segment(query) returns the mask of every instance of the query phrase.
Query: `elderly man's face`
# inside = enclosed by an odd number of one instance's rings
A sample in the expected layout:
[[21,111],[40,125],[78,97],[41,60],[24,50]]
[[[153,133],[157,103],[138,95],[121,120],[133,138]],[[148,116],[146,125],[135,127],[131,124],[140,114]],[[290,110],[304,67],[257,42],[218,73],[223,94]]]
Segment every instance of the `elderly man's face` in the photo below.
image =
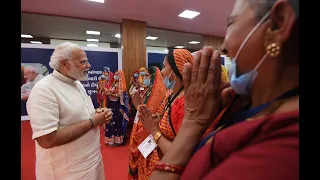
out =
[[37,74],[34,72],[27,70],[25,70],[24,73],[24,78],[28,81],[32,81],[36,78]]
[[83,81],[88,79],[88,72],[91,66],[86,55],[85,51],[84,51],[80,49],[79,50],[75,50],[73,53],[72,58],[71,60],[68,60],[69,65],[70,65],[68,69],[68,75],[73,78],[77,80]]

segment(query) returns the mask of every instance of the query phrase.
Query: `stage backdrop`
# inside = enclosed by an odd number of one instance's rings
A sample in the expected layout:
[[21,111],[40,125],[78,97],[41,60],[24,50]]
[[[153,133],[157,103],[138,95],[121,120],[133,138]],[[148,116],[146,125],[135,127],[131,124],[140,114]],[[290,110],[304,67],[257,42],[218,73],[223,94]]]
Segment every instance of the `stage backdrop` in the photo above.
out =
[[[91,68],[89,72],[89,81],[83,81],[82,83],[87,92],[91,97],[95,108],[98,107],[96,90],[98,79],[105,67],[110,67],[111,72],[114,72],[119,69],[122,69],[122,53],[121,49],[115,48],[98,48],[82,47],[86,52],[88,58],[91,65]],[[21,43],[21,68],[25,67],[29,65],[35,66],[44,76],[49,75],[47,74],[52,73],[53,69],[50,68],[49,63],[50,58],[56,46],[50,45],[43,45],[27,44]],[[21,101],[21,120],[28,120],[26,108],[26,102]]]

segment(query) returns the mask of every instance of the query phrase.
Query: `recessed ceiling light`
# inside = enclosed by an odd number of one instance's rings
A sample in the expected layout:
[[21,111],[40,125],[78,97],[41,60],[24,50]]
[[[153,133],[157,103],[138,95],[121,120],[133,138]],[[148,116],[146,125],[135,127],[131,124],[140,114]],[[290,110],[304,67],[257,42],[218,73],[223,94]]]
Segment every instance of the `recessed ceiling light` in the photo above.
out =
[[191,10],[186,10],[177,16],[184,18],[192,19],[200,14],[200,12],[190,11]]
[[145,39],[152,40],[156,40],[158,37],[149,36]]
[[120,34],[116,34],[115,37],[120,38],[121,37]]
[[177,46],[174,48],[181,49],[185,47],[186,46]]
[[98,45],[96,44],[87,44],[88,47],[98,47]]
[[88,42],[99,42],[99,39],[87,39]]
[[30,41],[30,43],[37,44],[42,44],[42,42],[38,41]]
[[201,42],[195,41],[192,41],[187,43],[191,44],[199,44]]
[[92,31],[88,30],[87,29],[86,34],[96,35],[100,35],[100,31]]
[[33,36],[24,34],[21,34],[21,37],[24,38],[33,38]]
[[87,0],[89,1],[101,3],[104,3],[105,0]]

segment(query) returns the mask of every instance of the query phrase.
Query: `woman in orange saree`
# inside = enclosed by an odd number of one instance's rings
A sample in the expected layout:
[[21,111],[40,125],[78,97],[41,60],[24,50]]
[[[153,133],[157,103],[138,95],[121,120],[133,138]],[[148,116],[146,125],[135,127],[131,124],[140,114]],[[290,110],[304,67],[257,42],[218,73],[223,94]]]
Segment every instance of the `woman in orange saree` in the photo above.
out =
[[[141,120],[144,125],[144,128],[148,130],[153,136],[155,141],[159,146],[151,152],[147,157],[144,164],[141,168],[139,166],[139,172],[142,168],[144,174],[140,176],[139,175],[139,179],[145,180],[149,178],[156,164],[160,161],[163,156],[170,148],[171,144],[180,128],[184,117],[184,89],[182,81],[183,68],[184,64],[188,63],[193,64],[193,57],[190,52],[184,49],[178,49],[169,52],[168,56],[166,56],[163,63],[164,67],[161,72],[162,72],[163,76],[166,76],[164,82],[167,88],[173,92],[166,101],[167,103],[165,106],[164,115],[160,114],[161,119],[158,120],[150,118],[147,118],[149,110],[147,108],[143,107],[140,108],[141,116]],[[222,74],[221,78],[223,83],[228,83],[228,76],[227,71],[222,65]],[[207,131],[209,132],[216,127],[217,123],[221,120],[218,117],[210,126]],[[152,117],[151,113],[149,113],[149,117]]]
[[[144,78],[150,79],[146,81],[148,85],[142,96],[137,93],[131,95],[136,108],[140,105],[144,104],[149,107],[150,111],[155,114],[156,113],[161,113],[163,109],[163,102],[166,98],[167,91],[164,85],[162,76],[160,71],[157,67],[153,66],[148,68]],[[131,133],[130,141],[129,154],[129,174],[128,179],[133,180],[140,179],[144,174],[143,169],[139,168],[146,162],[144,158],[138,149],[138,147],[147,136],[149,135],[143,126],[142,122],[139,120],[138,115],[138,111],[135,119]]]

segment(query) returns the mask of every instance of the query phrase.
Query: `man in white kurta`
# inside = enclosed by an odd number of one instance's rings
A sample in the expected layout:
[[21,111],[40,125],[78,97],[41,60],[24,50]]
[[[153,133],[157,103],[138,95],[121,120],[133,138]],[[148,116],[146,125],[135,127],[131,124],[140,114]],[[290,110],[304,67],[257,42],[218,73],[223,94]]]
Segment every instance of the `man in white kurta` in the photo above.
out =
[[[90,96],[88,96],[81,82],[66,76],[55,70],[36,84],[33,88],[27,102],[27,108],[33,133],[32,138],[36,139],[47,135],[56,132],[55,136],[59,136],[59,130],[61,142],[64,138],[60,135],[69,133],[69,137],[82,130],[80,129],[71,129],[79,124],[79,127],[89,128],[87,132],[68,143],[64,142],[59,145],[45,145],[51,142],[44,143],[38,139],[43,145],[41,147],[37,140],[35,141],[36,151],[36,176],[37,180],[105,180],[104,169],[100,147],[100,134],[98,126],[102,121],[97,125],[98,121],[92,117],[96,114]],[[63,132],[67,128],[75,132]],[[71,138],[66,136],[65,138]]]

